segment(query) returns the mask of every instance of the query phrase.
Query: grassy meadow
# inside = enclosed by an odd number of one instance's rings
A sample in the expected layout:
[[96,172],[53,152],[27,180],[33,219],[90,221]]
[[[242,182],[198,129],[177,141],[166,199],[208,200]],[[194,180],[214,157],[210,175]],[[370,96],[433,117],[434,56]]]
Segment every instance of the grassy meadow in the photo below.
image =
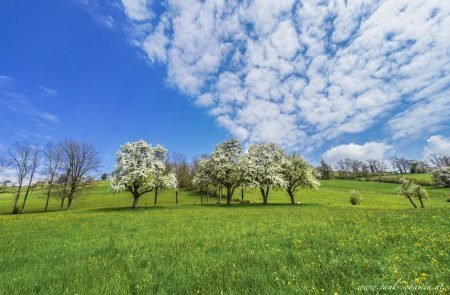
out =
[[[43,190],[33,191],[23,215],[7,215],[12,205],[12,193],[0,194],[0,282],[0,294],[50,293],[55,294],[126,294],[174,294],[218,294],[278,294],[288,293],[311,294],[350,294],[354,293],[379,294],[448,294],[450,290],[449,227],[450,189],[426,187],[431,199],[425,202],[426,209],[413,209],[408,201],[394,194],[395,184],[367,181],[325,180],[319,190],[298,192],[297,199],[301,204],[291,205],[285,191],[276,190],[271,193],[268,206],[260,205],[261,198],[257,191],[246,191],[245,198],[250,204],[218,205],[217,199],[211,198],[201,206],[201,198],[195,191],[182,191],[179,197],[180,203],[176,206],[174,191],[164,191],[160,196],[158,205],[153,207],[153,194],[142,196],[139,209],[131,211],[132,198],[128,193],[113,194],[107,188],[108,182],[96,182],[74,203],[72,211],[57,211],[60,201],[52,198],[49,213],[41,213],[45,202]],[[350,189],[359,189],[363,198],[360,206],[352,206],[349,201]],[[382,286],[394,287],[390,292]],[[240,190],[234,197],[240,199]]]

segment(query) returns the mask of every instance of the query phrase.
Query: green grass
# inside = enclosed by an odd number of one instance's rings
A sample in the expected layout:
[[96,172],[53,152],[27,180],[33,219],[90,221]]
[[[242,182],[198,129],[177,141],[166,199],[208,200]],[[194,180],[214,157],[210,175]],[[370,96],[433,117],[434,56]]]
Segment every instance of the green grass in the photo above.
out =
[[434,182],[432,178],[432,175],[427,173],[422,173],[424,174],[411,174],[397,175],[393,175],[373,176],[369,177],[369,180],[374,181],[392,183],[398,183],[399,178],[402,177],[413,180],[418,184],[425,186],[430,186],[434,185]]
[[[256,191],[247,192],[246,197],[252,204],[227,206],[215,204],[218,199],[210,199],[211,204],[200,206],[200,198],[195,192],[187,191],[180,192],[180,205],[176,205],[173,191],[163,191],[158,207],[152,205],[152,195],[143,196],[138,210],[127,209],[133,201],[129,194],[113,194],[108,191],[104,182],[97,183],[75,202],[71,211],[0,216],[0,293],[9,294],[48,293],[56,294],[129,293],[137,294],[160,293],[166,294],[255,293],[291,293],[344,294],[355,293],[361,285],[393,285],[398,281],[398,288],[390,294],[406,294],[411,292],[400,288],[404,286],[433,286],[445,284],[440,290],[442,294],[449,292],[449,204],[446,200],[449,189],[430,188],[425,210],[413,210],[407,200],[393,194],[394,184],[356,181],[331,180],[322,182],[321,190],[301,192],[298,196],[301,205],[288,205],[288,196],[282,191],[274,191],[269,198],[270,205],[264,206],[253,202],[262,202]],[[26,212],[41,212],[44,204],[43,193],[38,190],[31,195]],[[12,194],[0,194],[0,212],[5,213],[10,210]],[[350,189],[360,190],[362,198],[361,206],[352,206],[349,201]],[[58,200],[51,200],[52,211],[58,208]]]

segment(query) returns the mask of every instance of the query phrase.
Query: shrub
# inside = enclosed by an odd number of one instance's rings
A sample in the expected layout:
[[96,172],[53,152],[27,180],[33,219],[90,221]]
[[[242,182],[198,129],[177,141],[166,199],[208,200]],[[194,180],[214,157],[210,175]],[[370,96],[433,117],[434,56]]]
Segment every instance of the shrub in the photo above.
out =
[[443,187],[450,187],[450,167],[443,167],[433,171],[432,174],[433,179],[436,184],[437,185]]
[[350,193],[350,203],[353,205],[360,205],[361,200],[361,196],[359,191],[355,190],[351,190]]

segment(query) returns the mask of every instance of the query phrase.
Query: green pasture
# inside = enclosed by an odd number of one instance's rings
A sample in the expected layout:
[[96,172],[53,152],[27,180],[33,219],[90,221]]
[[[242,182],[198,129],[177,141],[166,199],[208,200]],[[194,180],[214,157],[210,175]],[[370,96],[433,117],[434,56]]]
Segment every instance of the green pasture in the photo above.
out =
[[[132,198],[128,193],[114,194],[107,189],[107,182],[93,183],[86,192],[76,200],[71,211],[58,211],[59,200],[51,199],[51,212],[41,213],[45,201],[43,189],[33,191],[23,215],[7,215],[12,205],[12,192],[0,194],[0,246],[0,294],[197,294],[352,294],[356,293],[377,294],[376,290],[364,291],[360,288],[379,288],[383,286],[395,286],[395,290],[378,292],[380,294],[448,294],[450,285],[449,234],[449,189],[428,187],[430,199],[425,202],[426,209],[413,209],[407,200],[393,194],[395,184],[363,181],[327,180],[318,191],[302,191],[297,196],[298,205],[290,205],[288,195],[280,190],[273,191],[269,199],[269,205],[260,205],[261,199],[257,191],[247,190],[244,197],[250,204],[234,203],[230,206],[217,204],[217,198],[210,198],[208,204],[201,205],[201,196],[193,191],[182,191],[179,196],[180,203],[175,206],[175,192],[166,190],[160,195],[158,205],[153,207],[153,194],[144,195],[140,201],[141,209],[131,210]],[[350,189],[360,190],[362,197],[361,206],[352,206],[349,201]],[[239,190],[233,198],[240,199]]]

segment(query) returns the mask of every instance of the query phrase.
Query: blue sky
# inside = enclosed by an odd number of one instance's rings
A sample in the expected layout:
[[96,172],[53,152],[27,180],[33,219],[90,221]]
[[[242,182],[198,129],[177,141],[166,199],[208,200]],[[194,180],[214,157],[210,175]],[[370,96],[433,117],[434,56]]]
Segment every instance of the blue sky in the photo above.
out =
[[290,150],[298,150],[314,163],[323,157],[332,162],[341,157],[385,158],[394,153],[419,159],[432,152],[450,151],[450,4],[446,1],[375,1],[317,1],[224,1],[77,0],[41,1],[19,0],[0,2],[0,153],[16,140],[44,143],[70,137],[94,143],[102,155],[104,170],[110,170],[114,162],[114,153],[122,143],[140,139],[163,144],[171,151],[182,152],[190,156],[208,152],[219,142],[230,137],[238,137],[245,143],[273,141]]

